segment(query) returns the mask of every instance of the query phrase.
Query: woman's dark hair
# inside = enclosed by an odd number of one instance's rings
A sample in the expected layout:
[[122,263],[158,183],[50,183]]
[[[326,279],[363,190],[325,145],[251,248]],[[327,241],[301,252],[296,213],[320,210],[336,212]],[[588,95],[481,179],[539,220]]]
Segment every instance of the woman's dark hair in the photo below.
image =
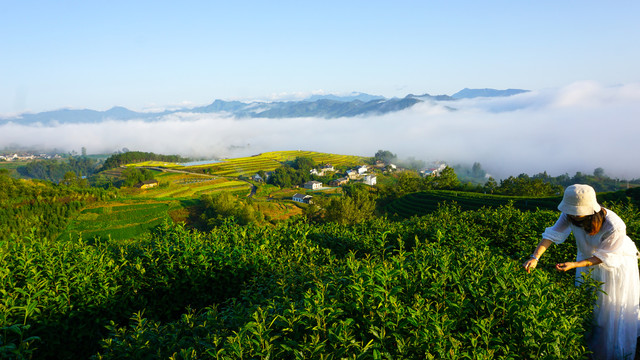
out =
[[600,211],[592,215],[587,216],[580,220],[576,220],[570,216],[569,219],[574,225],[582,227],[589,235],[593,235],[597,234],[600,230],[604,221],[606,215],[606,211],[603,207]]

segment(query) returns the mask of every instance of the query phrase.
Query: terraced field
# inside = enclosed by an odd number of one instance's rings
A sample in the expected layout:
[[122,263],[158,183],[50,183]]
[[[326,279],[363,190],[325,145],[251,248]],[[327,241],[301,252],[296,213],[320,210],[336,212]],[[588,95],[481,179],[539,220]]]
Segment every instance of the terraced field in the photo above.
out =
[[84,209],[70,224],[64,233],[59,238],[81,238],[87,242],[96,239],[107,240],[122,240],[135,237],[145,232],[169,219],[168,211],[178,207],[177,202],[158,202],[127,201],[123,202],[109,202],[96,206]]
[[267,171],[273,171],[287,161],[291,161],[298,157],[309,157],[319,164],[329,163],[335,166],[350,164],[355,164],[362,162],[362,158],[357,156],[331,154],[308,151],[280,151],[276,152],[269,152],[249,157],[231,159],[227,159],[219,163],[189,167],[189,169],[196,168],[206,169],[207,172],[214,175],[235,177],[240,176],[251,176],[260,170]]
[[184,166],[174,163],[151,161],[132,164],[126,166],[143,167],[159,167],[163,168],[190,171],[188,170],[204,171],[209,174],[227,177],[251,176],[260,171],[272,171],[281,166],[284,162],[293,160],[297,157],[309,157],[319,164],[329,163],[335,166],[357,164],[362,162],[364,158],[357,156],[332,154],[307,151],[293,150],[295,151],[282,151],[262,153],[254,156],[221,160],[220,162],[214,163],[190,166]]
[[194,176],[168,175],[163,175],[156,177],[161,181],[167,181],[168,185],[148,190],[141,192],[139,196],[152,198],[160,200],[194,198],[198,198],[204,194],[208,194],[220,191],[244,191],[247,195],[251,189],[251,185],[245,181],[231,180],[220,177],[216,178],[198,177]]

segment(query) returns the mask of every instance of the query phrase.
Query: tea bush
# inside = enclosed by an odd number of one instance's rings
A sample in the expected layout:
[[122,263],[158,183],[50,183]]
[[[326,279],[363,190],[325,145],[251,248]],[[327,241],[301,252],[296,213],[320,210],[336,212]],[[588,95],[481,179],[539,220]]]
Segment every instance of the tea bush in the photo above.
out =
[[356,225],[312,224],[295,219],[269,227],[241,226],[229,221],[207,233],[188,230],[179,225],[163,224],[142,240],[119,242],[52,241],[31,237],[20,243],[1,243],[0,259],[2,303],[0,307],[0,354],[6,358],[93,358],[97,359],[134,358],[168,358],[377,359],[421,358],[434,359],[580,359],[588,356],[583,337],[589,322],[594,293],[591,286],[573,287],[573,274],[559,273],[544,265],[545,260],[576,255],[570,244],[550,248],[537,271],[527,275],[520,265],[535,246],[544,227],[552,224],[558,214],[549,211],[523,212],[511,206],[470,211],[446,205],[430,215],[398,221],[376,219]]

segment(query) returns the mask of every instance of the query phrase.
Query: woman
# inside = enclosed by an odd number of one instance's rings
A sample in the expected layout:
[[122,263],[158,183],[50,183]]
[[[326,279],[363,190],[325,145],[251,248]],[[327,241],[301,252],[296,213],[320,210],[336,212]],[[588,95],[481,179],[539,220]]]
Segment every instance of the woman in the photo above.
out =
[[576,261],[560,263],[555,266],[558,271],[566,271],[576,268],[576,285],[584,273],[592,270],[592,278],[603,283],[602,287],[603,292],[599,292],[594,309],[594,326],[588,343],[596,359],[634,359],[637,337],[640,333],[639,305],[640,299],[640,282],[638,270],[638,251],[634,243],[626,234],[626,225],[615,213],[600,206],[597,201],[594,189],[587,185],[576,184],[568,187],[558,208],[562,213],[554,225],[545,229],[541,240],[533,254],[524,264],[524,268],[528,272],[535,268],[541,256],[552,243],[561,244],[573,231],[578,251]]

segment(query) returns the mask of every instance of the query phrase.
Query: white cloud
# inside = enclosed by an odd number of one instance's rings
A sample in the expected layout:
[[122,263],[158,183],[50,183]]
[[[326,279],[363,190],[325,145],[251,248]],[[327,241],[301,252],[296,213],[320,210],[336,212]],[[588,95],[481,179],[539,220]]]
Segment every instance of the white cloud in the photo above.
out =
[[[462,100],[456,102],[422,103],[404,111],[377,116],[330,119],[307,118],[265,119],[237,119],[219,114],[199,114],[187,113],[173,114],[155,122],[135,121],[108,121],[96,124],[61,124],[49,126],[24,126],[13,123],[0,126],[0,145],[17,144],[78,151],[83,145],[91,153],[106,153],[125,147],[134,150],[199,157],[222,157],[250,155],[266,151],[298,149],[371,156],[379,149],[387,149],[403,157],[413,157],[425,160],[444,160],[453,164],[480,162],[486,170],[499,177],[523,173],[532,174],[545,171],[554,176],[579,171],[590,173],[600,166],[612,177],[640,178],[640,166],[635,158],[640,152],[640,143],[637,138],[640,133],[640,83],[607,88],[592,82],[580,82],[563,88],[537,91],[504,98]],[[456,107],[455,111],[447,110],[447,106]]]

